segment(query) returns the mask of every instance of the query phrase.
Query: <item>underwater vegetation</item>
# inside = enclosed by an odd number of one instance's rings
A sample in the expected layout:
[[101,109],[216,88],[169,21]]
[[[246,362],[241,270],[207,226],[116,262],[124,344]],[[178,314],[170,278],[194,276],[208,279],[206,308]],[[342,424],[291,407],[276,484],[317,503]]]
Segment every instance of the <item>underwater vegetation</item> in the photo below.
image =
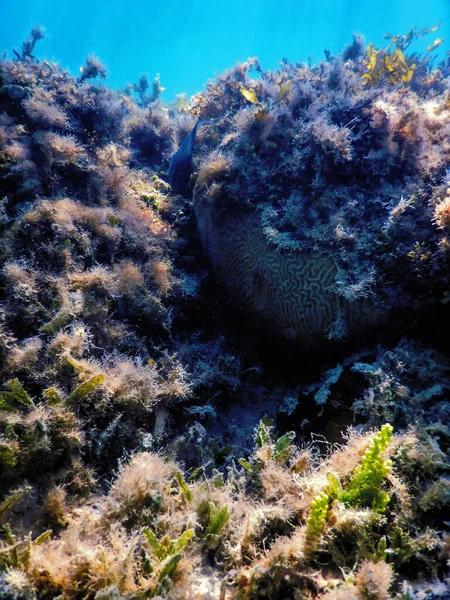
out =
[[[86,469],[84,484],[81,454],[86,462],[114,464],[126,447],[138,446],[149,437],[164,435],[167,406],[189,399],[195,387],[211,390],[223,376],[221,367],[211,372],[207,360],[208,354],[228,355],[216,339],[211,345],[184,340],[183,365],[174,352],[171,324],[179,317],[181,303],[193,301],[202,276],[174,265],[174,256],[187,245],[173,230],[174,213],[182,220],[182,204],[170,196],[170,186],[157,175],[173,151],[175,124],[157,101],[150,110],[138,107],[125,95],[88,81],[105,73],[98,60],[89,58],[79,80],[72,79],[56,65],[20,57],[0,64],[0,189],[1,204],[0,281],[1,291],[0,328],[0,371],[3,383],[0,469],[4,493],[24,477],[57,473],[57,481],[70,481],[81,489],[93,483],[92,470]],[[192,369],[192,378],[187,373],[188,363]],[[138,160],[145,154],[145,165]],[[229,374],[238,369],[230,365]]]
[[[107,495],[97,495],[76,509],[63,486],[50,489],[34,521],[51,528],[38,535],[21,536],[7,525],[0,548],[1,588],[6,597],[37,597],[63,593],[65,597],[126,598],[157,597],[184,598],[400,598],[404,577],[434,578],[446,570],[448,541],[439,532],[439,521],[430,527],[426,520],[430,504],[440,507],[440,518],[444,520],[449,488],[444,479],[435,479],[419,497],[413,497],[419,473],[412,470],[418,451],[424,451],[424,443],[414,431],[392,437],[392,427],[385,424],[377,434],[352,435],[344,446],[319,459],[314,446],[299,448],[292,443],[292,436],[275,439],[271,427],[261,422],[255,432],[255,451],[223,477],[185,476],[176,463],[155,453],[141,451],[123,463]],[[33,503],[30,490],[22,487],[7,495],[0,507],[0,517],[20,529],[27,505]],[[319,565],[327,564],[326,572],[322,573]]]
[[[434,65],[433,50],[442,43],[438,37],[422,56],[409,51],[415,39],[435,32],[434,28],[391,37],[385,50],[357,38],[335,58],[329,52],[319,65],[283,62],[277,71],[264,72],[256,58],[233,67],[192,98],[165,107],[159,75],[151,88],[146,75],[123,91],[108,89],[106,66],[91,54],[75,79],[54,63],[37,58],[44,30],[37,26],[13,57],[0,60],[0,598],[7,600],[135,600],[142,598],[209,600],[418,600],[450,597],[450,510],[449,344],[441,335],[449,298],[450,156],[449,60]],[[415,322],[436,310],[442,321],[425,336]],[[357,337],[386,322],[391,336]],[[260,339],[276,350],[261,356],[254,349]],[[266,330],[253,342],[254,329],[241,324],[248,319]]]

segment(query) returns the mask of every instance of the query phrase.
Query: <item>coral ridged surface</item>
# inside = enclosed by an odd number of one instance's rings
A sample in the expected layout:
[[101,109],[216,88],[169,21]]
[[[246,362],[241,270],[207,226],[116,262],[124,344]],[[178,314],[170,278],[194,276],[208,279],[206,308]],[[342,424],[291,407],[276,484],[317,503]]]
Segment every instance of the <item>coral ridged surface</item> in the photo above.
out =
[[208,187],[200,182],[194,189],[194,205],[203,246],[209,258],[217,278],[230,292],[236,304],[257,314],[266,325],[284,337],[306,344],[319,344],[325,341],[329,334],[344,316],[349,322],[349,329],[352,334],[377,322],[377,314],[367,301],[349,303],[339,298],[333,290],[337,269],[332,257],[319,251],[283,250],[270,243],[264,234],[260,215],[234,206],[224,215],[217,214],[221,210],[208,195]]

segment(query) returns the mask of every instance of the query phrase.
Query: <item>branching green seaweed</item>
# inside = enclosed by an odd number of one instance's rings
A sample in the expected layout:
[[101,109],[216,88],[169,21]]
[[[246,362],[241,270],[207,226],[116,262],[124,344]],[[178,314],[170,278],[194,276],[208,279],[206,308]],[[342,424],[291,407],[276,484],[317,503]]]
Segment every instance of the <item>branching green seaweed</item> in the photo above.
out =
[[392,463],[389,459],[385,460],[382,458],[382,454],[387,447],[392,438],[393,432],[393,427],[386,423],[374,437],[371,445],[365,452],[360,465],[356,468],[352,478],[340,496],[340,498],[344,504],[359,507],[370,507],[376,513],[384,513],[390,500],[389,496],[382,488],[383,483],[392,468]]
[[392,464],[390,460],[384,460],[381,456],[391,440],[394,428],[386,423],[374,437],[371,444],[365,452],[360,464],[356,468],[350,481],[344,489],[338,477],[332,473],[327,473],[328,486],[314,497],[311,503],[309,516],[306,525],[305,552],[310,553],[316,548],[324,530],[331,503],[334,499],[348,506],[358,507],[370,507],[374,513],[383,514],[390,500],[389,496],[382,488],[383,482],[391,470]]
[[308,549],[314,548],[324,529],[326,524],[326,519],[329,507],[329,497],[326,493],[322,491],[311,501],[310,511],[310,515],[307,521],[306,530],[305,548]]

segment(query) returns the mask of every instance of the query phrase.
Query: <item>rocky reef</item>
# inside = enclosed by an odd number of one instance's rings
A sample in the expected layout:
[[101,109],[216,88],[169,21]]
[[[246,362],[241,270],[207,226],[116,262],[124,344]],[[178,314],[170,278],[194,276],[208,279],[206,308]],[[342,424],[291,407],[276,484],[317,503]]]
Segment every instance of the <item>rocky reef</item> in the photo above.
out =
[[[89,56],[77,80],[54,63],[36,58],[44,31],[37,26],[12,60],[0,60],[0,597],[6,600],[85,599],[299,600],[413,600],[449,598],[450,347],[444,325],[448,318],[450,223],[450,60],[435,64],[433,42],[422,56],[411,52],[415,39],[434,32],[413,30],[380,50],[356,37],[348,48],[316,65],[282,61],[278,70],[267,72],[253,58],[216,78],[192,99],[165,106],[158,76],[149,95],[147,77],[119,92],[106,86],[107,70],[98,58]],[[188,173],[175,193],[170,183],[169,160],[190,133]]]

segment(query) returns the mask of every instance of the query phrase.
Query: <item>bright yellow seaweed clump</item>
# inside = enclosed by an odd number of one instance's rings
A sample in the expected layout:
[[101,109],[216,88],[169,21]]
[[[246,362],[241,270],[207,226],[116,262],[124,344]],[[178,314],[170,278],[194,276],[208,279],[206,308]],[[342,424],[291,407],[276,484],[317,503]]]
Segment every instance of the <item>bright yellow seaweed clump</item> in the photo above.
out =
[[[385,50],[377,50],[371,42],[367,48],[367,59],[366,66],[368,70],[362,77],[366,85],[376,85],[381,81],[386,81],[390,84],[395,85],[399,83],[410,84],[414,75],[416,67],[415,58],[416,55],[405,56],[405,52],[413,40],[418,39],[437,30],[440,24],[429,28],[425,28],[419,31],[414,27],[404,35],[394,35],[384,34],[384,37],[390,40],[389,44]],[[431,44],[427,48],[425,58],[443,43],[443,39],[438,38]],[[392,53],[390,52],[392,47],[396,47]]]
[[366,64],[368,72],[363,74],[362,77],[366,85],[377,85],[381,80],[386,80],[391,84],[395,85],[401,82],[409,84],[414,74],[416,66],[409,58],[407,59],[401,49],[397,47],[392,54],[388,51],[376,50],[371,42],[367,49],[367,56],[368,60]]

